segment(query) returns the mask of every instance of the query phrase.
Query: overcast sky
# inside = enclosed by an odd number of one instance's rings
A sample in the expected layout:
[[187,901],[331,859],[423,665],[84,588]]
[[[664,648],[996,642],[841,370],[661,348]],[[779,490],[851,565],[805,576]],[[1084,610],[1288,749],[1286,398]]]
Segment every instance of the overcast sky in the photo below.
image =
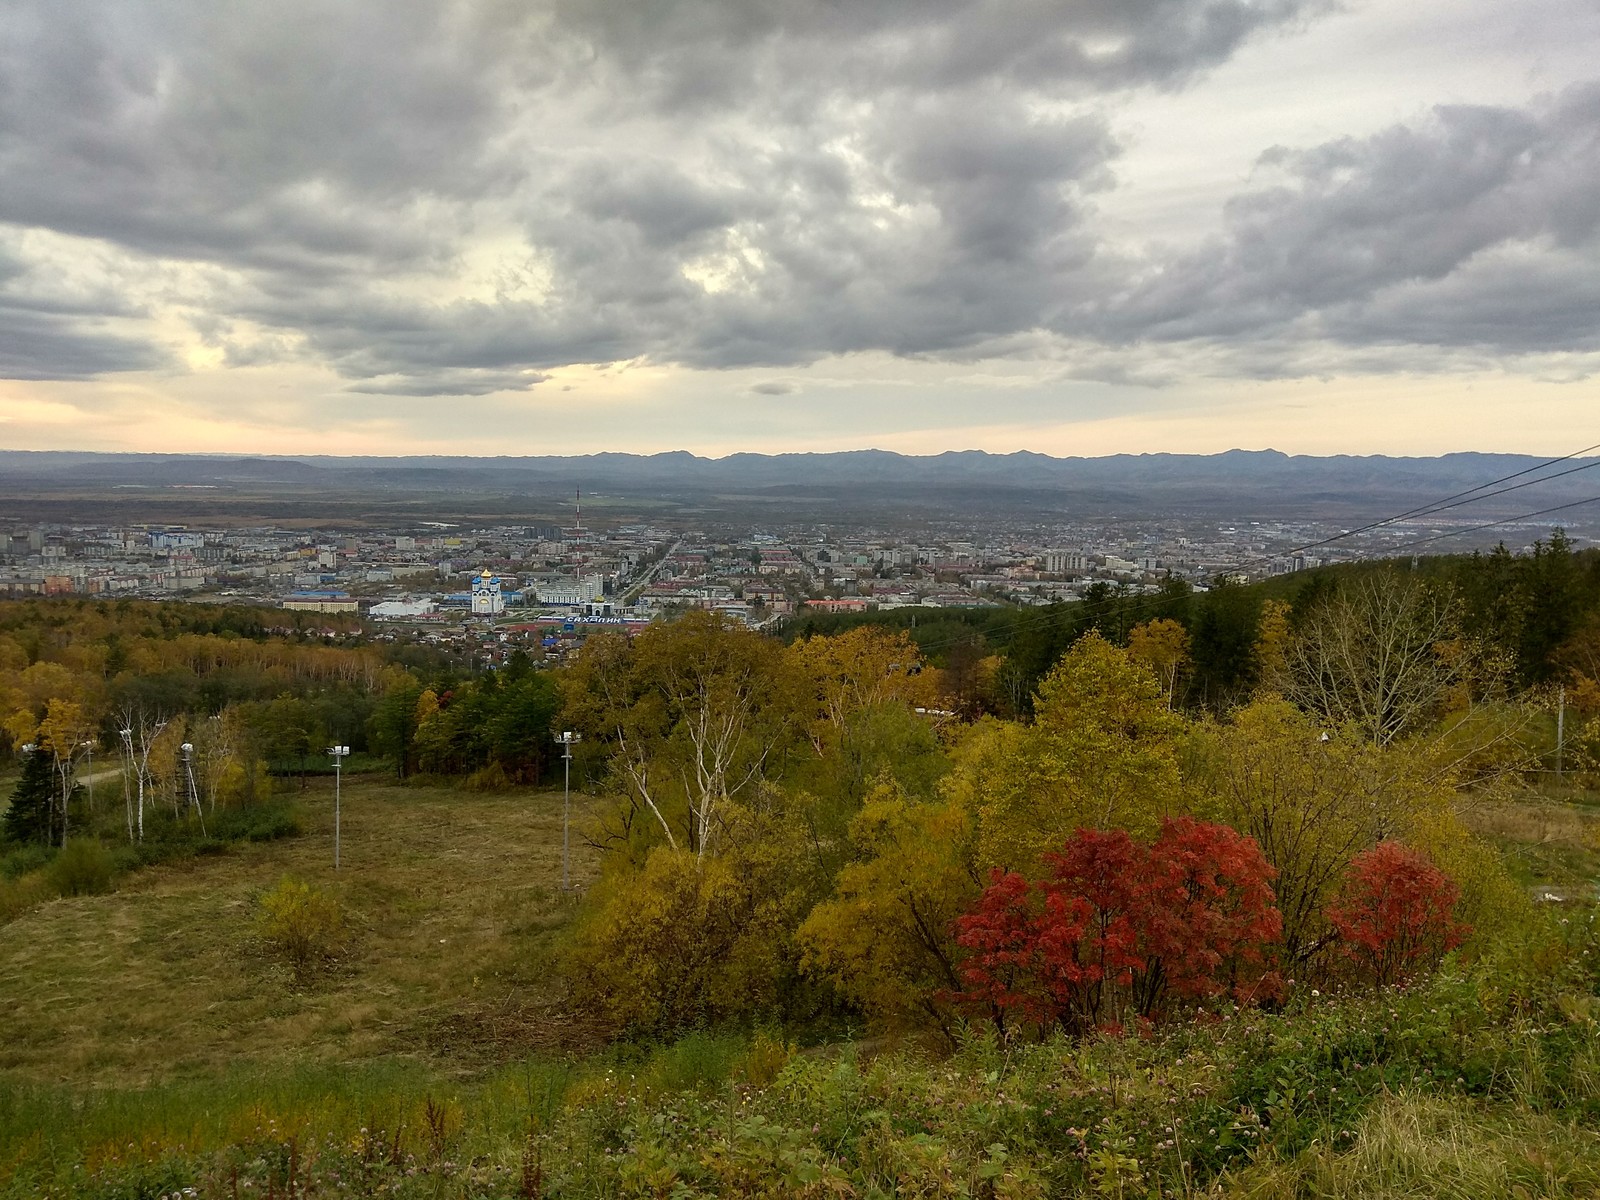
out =
[[0,445],[9,448],[535,454],[602,450],[1029,449],[1056,454],[1273,448],[1302,453],[1564,452],[1600,438],[1600,0],[359,0],[6,0],[0,7]]

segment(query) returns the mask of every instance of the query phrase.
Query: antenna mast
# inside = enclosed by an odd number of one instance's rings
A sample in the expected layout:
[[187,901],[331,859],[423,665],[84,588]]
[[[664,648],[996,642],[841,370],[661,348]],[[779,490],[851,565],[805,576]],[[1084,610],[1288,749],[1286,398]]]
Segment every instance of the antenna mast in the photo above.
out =
[[[585,576],[584,571],[586,560],[586,547],[584,542],[581,515],[581,485],[575,489],[576,517],[577,522],[576,535],[578,553],[576,569],[577,574],[575,596],[582,598],[585,593]],[[585,608],[580,598],[580,609]]]

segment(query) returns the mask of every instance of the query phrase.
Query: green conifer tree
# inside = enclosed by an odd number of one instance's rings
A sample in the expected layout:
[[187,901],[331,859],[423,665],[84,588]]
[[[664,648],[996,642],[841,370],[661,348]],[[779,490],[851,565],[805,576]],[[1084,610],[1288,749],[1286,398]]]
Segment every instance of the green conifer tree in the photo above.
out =
[[49,843],[54,822],[54,810],[56,795],[56,782],[49,753],[35,749],[26,756],[22,774],[14,790],[3,823],[4,839],[14,843]]

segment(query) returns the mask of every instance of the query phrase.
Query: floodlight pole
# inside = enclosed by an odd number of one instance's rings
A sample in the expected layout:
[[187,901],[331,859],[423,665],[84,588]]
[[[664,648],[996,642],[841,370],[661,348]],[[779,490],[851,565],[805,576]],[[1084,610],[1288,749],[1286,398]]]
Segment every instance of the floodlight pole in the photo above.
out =
[[191,807],[200,820],[203,835],[207,836],[204,821],[204,815],[199,804],[196,783],[192,765],[192,758],[194,747],[192,743],[186,742],[180,746],[183,757],[188,783],[188,791]]
[[340,867],[341,815],[341,805],[342,761],[350,752],[349,746],[339,745],[329,747],[328,752],[332,758],[336,773],[335,807],[334,865],[337,872]]
[[564,731],[555,738],[557,744],[563,745],[564,777],[563,833],[562,888],[564,892],[570,890],[570,766],[572,758],[572,746],[581,740],[581,734],[570,731]]

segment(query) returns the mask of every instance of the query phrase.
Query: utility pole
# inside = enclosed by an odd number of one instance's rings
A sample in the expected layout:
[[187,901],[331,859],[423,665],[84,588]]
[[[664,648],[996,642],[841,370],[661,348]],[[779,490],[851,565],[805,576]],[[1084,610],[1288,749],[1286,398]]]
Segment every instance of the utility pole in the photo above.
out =
[[[54,838],[54,786],[52,780],[52,795],[45,830],[45,841],[48,845]],[[39,744],[32,742],[28,742],[21,745],[17,748],[25,758],[31,759],[33,755],[40,752]],[[63,845],[66,840],[63,836]]]
[[1560,685],[1558,696],[1558,718],[1556,760],[1556,773],[1559,781],[1563,778],[1564,723],[1565,707],[1565,690],[1564,683]]
[[562,888],[564,892],[570,890],[570,768],[572,757],[572,746],[581,740],[581,734],[571,731],[564,731],[555,738],[556,743],[563,746],[564,774],[563,839],[562,876]]
[[94,822],[93,775],[93,758],[94,740],[84,741],[81,745],[86,749],[87,759],[86,781],[87,787],[87,800],[89,815],[89,823],[92,831]]
[[328,747],[328,753],[332,757],[336,775],[335,800],[334,863],[336,871],[340,868],[341,816],[341,803],[342,759],[350,754],[350,748],[345,744]]

